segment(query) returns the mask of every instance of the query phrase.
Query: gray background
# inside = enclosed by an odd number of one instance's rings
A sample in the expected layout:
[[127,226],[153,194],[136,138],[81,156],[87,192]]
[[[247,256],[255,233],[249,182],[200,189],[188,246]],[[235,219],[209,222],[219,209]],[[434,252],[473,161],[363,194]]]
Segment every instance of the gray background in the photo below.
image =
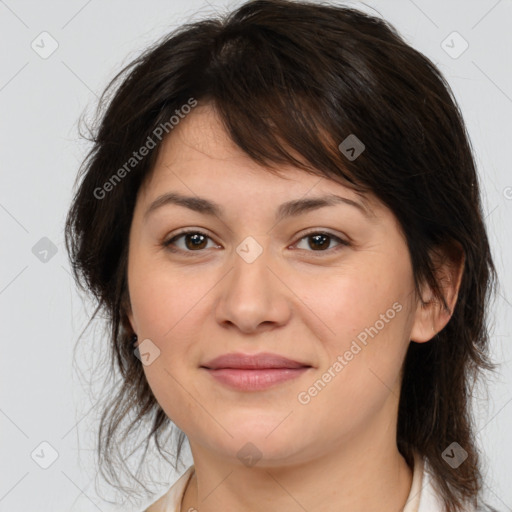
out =
[[[71,278],[63,240],[63,225],[77,169],[89,145],[78,137],[77,122],[84,110],[92,115],[98,96],[113,75],[155,39],[180,24],[242,2],[191,0],[133,2],[116,0],[30,1],[0,0],[1,63],[0,68],[0,173],[0,218],[1,232],[0,301],[2,346],[0,404],[1,459],[0,488],[0,511],[107,511],[115,509],[98,495],[117,497],[96,476],[93,453],[102,384],[101,363],[105,358],[99,321],[82,336],[73,365],[73,349],[92,311],[91,304],[79,295]],[[475,152],[482,182],[487,225],[501,282],[500,292],[492,311],[494,359],[501,364],[497,375],[491,379],[488,396],[482,388],[476,395],[478,442],[485,455],[487,500],[500,510],[512,510],[512,489],[509,485],[512,447],[508,430],[512,426],[511,305],[511,260],[512,180],[509,161],[512,107],[512,72],[510,68],[512,5],[508,0],[454,1],[398,0],[382,2],[344,2],[390,20],[410,44],[431,58],[447,78],[461,106]],[[151,471],[155,490],[161,493],[178,476],[170,469],[155,463]],[[51,462],[54,449],[58,457],[46,470],[40,466]],[[126,505],[122,510],[141,510],[139,506]]]

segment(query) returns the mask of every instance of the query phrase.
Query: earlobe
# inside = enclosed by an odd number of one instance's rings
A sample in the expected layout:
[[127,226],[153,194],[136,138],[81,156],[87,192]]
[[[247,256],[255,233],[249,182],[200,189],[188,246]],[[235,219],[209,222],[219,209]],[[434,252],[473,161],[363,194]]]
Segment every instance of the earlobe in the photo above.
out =
[[411,341],[422,343],[429,341],[440,331],[441,331],[451,318],[451,312],[445,309],[439,301],[434,299],[431,299],[426,302],[418,300],[418,304],[413,325],[410,336]]
[[[462,279],[465,261],[464,253],[461,246],[446,248],[441,252],[436,251],[434,256],[436,277],[441,292],[446,303],[446,307],[441,300],[434,296],[431,286],[425,285],[420,297],[418,298],[414,321],[410,336],[411,341],[422,343],[429,341],[447,325],[455,307]],[[426,302],[421,298],[426,295]]]

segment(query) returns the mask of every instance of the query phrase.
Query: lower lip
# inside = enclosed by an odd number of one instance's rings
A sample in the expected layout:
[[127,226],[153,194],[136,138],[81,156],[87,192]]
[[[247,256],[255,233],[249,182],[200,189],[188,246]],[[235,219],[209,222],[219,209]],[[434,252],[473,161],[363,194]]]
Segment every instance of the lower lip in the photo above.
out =
[[211,376],[220,382],[231,387],[241,390],[250,391],[256,391],[266,389],[278,384],[298,377],[310,368],[308,367],[302,367],[293,369],[289,368],[259,369],[234,369],[230,368],[218,369],[206,369]]

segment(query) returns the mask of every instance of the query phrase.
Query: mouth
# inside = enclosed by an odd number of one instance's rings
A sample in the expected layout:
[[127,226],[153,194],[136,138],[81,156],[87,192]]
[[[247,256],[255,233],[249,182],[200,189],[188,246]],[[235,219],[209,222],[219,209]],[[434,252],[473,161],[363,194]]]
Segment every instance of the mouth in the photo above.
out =
[[269,388],[301,376],[311,368],[310,364],[304,363],[275,354],[265,353],[252,355],[231,353],[220,356],[199,367],[205,370],[218,382],[231,388],[247,391],[257,391]]

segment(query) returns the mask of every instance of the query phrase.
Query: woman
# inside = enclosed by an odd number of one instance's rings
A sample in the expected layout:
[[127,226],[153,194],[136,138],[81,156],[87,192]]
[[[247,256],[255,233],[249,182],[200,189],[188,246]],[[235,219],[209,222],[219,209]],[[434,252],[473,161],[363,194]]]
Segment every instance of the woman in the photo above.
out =
[[67,220],[66,239],[77,281],[93,293],[110,321],[112,357],[123,383],[106,406],[99,432],[98,452],[103,475],[118,483],[124,442],[141,430],[141,419],[152,422],[145,443],[154,440],[163,456],[162,436],[177,426],[176,467],[186,435],[194,462],[174,485],[148,507],[147,511],[281,510],[446,512],[482,510],[482,479],[470,406],[470,389],[482,369],[491,370],[485,312],[496,277],[483,220],[478,179],[464,124],[448,84],[430,61],[408,45],[387,22],[347,7],[281,0],[258,0],[245,3],[228,16],[185,25],[148,50],[115,78],[106,92],[117,86],[104,111]]

